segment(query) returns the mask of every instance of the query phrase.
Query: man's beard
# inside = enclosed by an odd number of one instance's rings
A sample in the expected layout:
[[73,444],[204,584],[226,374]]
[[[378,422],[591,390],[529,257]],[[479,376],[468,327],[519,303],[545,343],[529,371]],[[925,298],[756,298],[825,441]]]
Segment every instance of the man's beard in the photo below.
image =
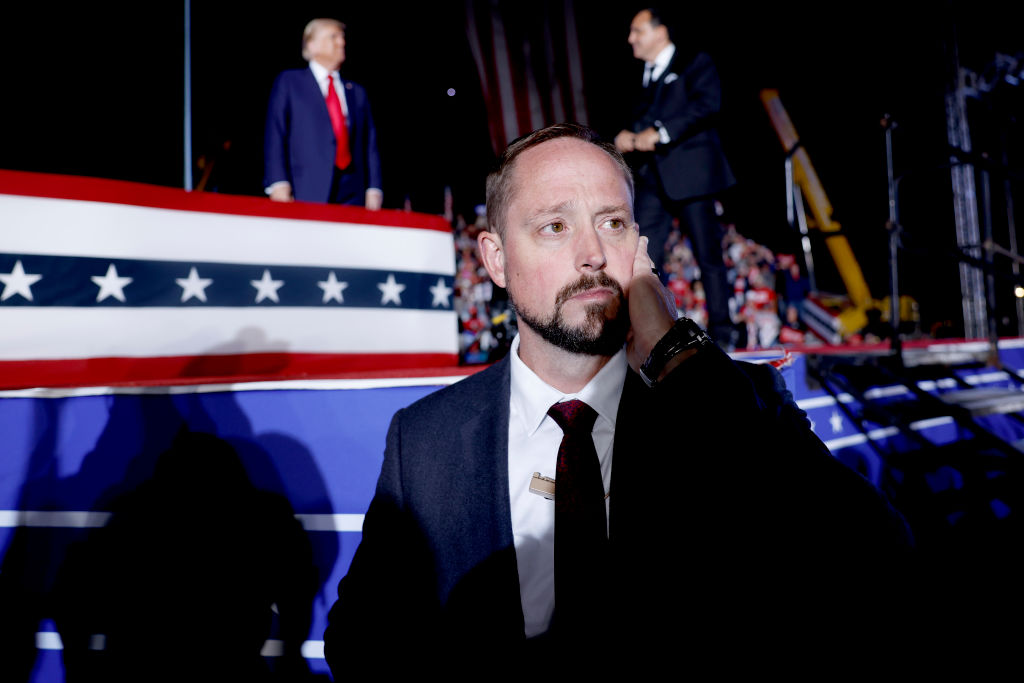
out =
[[[603,356],[613,356],[623,347],[630,326],[628,312],[621,286],[601,270],[595,275],[583,274],[578,280],[563,287],[556,295],[554,312],[545,320],[532,312],[516,304],[511,289],[507,290],[509,297],[520,321],[536,332],[549,343],[572,353]],[[562,310],[564,303],[577,294],[598,287],[608,288],[613,294],[613,299],[609,304],[595,302],[587,306],[585,319],[579,326],[571,326],[563,319]]]

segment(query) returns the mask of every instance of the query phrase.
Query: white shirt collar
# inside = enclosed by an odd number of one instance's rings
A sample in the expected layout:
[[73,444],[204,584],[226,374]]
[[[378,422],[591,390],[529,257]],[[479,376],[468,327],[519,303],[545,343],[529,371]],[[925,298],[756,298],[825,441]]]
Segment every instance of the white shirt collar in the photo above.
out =
[[652,80],[658,79],[668,66],[674,56],[676,48],[673,43],[669,43],[663,50],[659,52],[652,63],[654,66],[651,75]]
[[518,354],[520,339],[517,334],[510,347],[511,377],[510,400],[523,422],[523,428],[528,435],[533,434],[541,425],[550,407],[557,402],[577,398],[587,403],[598,413],[599,419],[607,420],[613,430],[627,371],[627,363],[625,349],[620,350],[578,393],[566,394],[550,386],[535,374],[520,358]]
[[319,63],[314,60],[309,60],[309,66],[315,77],[318,83],[325,84],[328,74],[332,75],[338,88],[341,84],[339,72],[337,70],[333,71],[329,71]]

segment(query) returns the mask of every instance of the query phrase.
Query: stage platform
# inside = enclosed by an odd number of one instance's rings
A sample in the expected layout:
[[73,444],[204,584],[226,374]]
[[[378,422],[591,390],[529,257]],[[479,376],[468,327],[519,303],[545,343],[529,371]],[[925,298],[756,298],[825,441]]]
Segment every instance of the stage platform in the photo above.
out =
[[[294,644],[311,672],[326,674],[322,639],[328,610],[360,539],[363,520],[382,461],[386,431],[393,412],[482,368],[458,364],[456,274],[451,226],[438,216],[311,205],[280,206],[258,198],[215,196],[114,181],[0,171],[0,205],[9,229],[0,234],[0,326],[0,434],[0,640],[5,652],[0,679],[53,683],[64,681],[63,645],[52,588],[75,548],[92,548],[96,531],[125,520],[117,559],[131,583],[80,590],[104,611],[116,600],[135,603],[140,634],[160,626],[147,606],[166,597],[170,585],[183,589],[182,613],[192,619],[173,640],[183,657],[194,653],[194,627],[202,626],[215,656],[234,662],[231,636],[240,632],[239,611],[213,615],[211,601],[192,605],[184,572],[169,578],[167,564],[215,570],[219,581],[190,586],[206,595],[233,588],[253,573],[253,556],[278,560],[285,575],[311,575],[314,584],[298,609],[302,642]],[[970,556],[982,561],[1018,544],[1022,505],[1020,465],[1024,339],[1002,339],[996,348],[981,340],[907,341],[898,357],[886,345],[810,346],[735,353],[734,358],[777,366],[814,430],[836,457],[887,492],[911,524],[920,542],[937,557]],[[215,436],[230,449],[179,469],[168,490],[156,465],[182,429]],[[281,613],[262,615],[273,623],[261,655],[277,663],[287,648]],[[764,443],[764,457],[784,462],[788,444]],[[228,545],[239,550],[212,568],[203,564]],[[90,633],[89,652],[103,651],[105,633]],[[224,501],[263,501],[252,509]],[[230,487],[241,498],[218,495]]]
[[[34,645],[19,652],[34,681],[62,681],[61,640],[46,596],[69,548],[88,539],[89,532],[108,523],[120,497],[153,481],[155,461],[182,427],[217,435],[232,446],[252,485],[282,499],[305,529],[319,586],[311,605],[311,626],[302,650],[312,671],[326,672],[321,646],[326,613],[359,540],[362,521],[381,464],[386,429],[394,411],[480,367],[460,367],[427,371],[285,381],[26,389],[0,392],[0,428],[6,436],[5,456],[0,463],[0,542],[4,550],[2,578],[5,595],[18,595],[20,609],[4,609],[4,634]],[[989,344],[976,340],[906,345],[901,364],[884,348],[821,348],[814,353],[783,350],[736,353],[738,359],[775,364],[818,435],[836,456],[885,490],[913,524],[922,540],[937,547],[954,539],[963,544],[967,529],[987,543],[1000,543],[1021,514],[1019,445],[1024,436],[1022,377],[1024,373],[1024,339],[1006,339],[999,342],[999,365],[989,365]],[[179,490],[177,507],[165,511],[168,520],[188,518],[204,487],[203,472],[196,472],[195,491]],[[235,534],[226,520],[208,519],[210,534]],[[786,444],[765,443],[764,457],[785,459]],[[263,649],[266,656],[280,655],[284,643],[272,638]]]

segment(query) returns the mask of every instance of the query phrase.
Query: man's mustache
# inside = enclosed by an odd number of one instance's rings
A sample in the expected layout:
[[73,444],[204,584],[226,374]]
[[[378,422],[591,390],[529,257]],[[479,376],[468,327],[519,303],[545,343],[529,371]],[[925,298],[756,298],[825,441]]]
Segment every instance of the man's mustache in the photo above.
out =
[[583,274],[575,281],[564,286],[556,295],[556,305],[560,305],[574,296],[583,292],[600,287],[606,288],[612,291],[618,298],[622,298],[623,292],[620,284],[603,271],[599,271],[596,275]]

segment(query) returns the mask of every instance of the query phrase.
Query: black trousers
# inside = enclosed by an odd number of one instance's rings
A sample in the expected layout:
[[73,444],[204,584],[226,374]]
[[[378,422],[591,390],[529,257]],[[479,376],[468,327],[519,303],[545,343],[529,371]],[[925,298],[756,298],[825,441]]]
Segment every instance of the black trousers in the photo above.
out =
[[672,229],[674,220],[678,218],[681,233],[689,236],[700,271],[708,309],[708,333],[717,340],[729,342],[733,329],[728,306],[730,291],[723,257],[722,240],[723,232],[714,207],[714,198],[709,196],[678,201],[671,200],[659,188],[638,178],[635,199],[635,218],[640,227],[640,235],[648,237],[650,255],[659,271],[663,271],[665,256],[665,246]]

